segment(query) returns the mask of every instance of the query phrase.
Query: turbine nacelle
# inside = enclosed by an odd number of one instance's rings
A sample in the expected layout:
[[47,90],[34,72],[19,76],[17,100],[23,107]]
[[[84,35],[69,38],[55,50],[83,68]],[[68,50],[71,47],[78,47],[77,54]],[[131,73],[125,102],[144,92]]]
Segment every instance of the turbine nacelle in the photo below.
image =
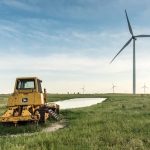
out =
[[138,39],[134,36],[132,36],[133,41],[134,40],[136,40]]

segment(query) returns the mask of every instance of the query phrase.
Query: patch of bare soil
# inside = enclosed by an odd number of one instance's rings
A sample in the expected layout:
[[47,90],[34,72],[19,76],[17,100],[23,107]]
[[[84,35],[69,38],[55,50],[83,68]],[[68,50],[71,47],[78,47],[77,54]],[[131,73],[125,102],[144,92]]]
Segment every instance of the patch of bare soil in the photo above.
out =
[[43,132],[54,132],[65,127],[65,121],[63,120],[58,121],[60,122],[53,123],[48,127],[46,127],[46,128],[41,131]]
[[24,136],[30,136],[45,132],[47,133],[48,132],[54,132],[65,127],[65,122],[63,119],[59,121],[54,123],[51,123],[50,126],[47,127],[42,130],[41,132],[27,133],[18,134],[6,135],[5,136],[13,137]]

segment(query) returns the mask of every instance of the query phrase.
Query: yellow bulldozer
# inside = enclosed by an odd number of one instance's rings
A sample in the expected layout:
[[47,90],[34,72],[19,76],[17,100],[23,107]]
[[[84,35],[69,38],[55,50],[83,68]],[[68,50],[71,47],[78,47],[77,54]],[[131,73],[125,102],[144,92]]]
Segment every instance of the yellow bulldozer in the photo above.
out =
[[47,103],[47,96],[45,88],[43,93],[41,85],[42,81],[36,77],[25,77],[23,78],[17,78],[16,81],[14,91],[14,93],[8,98],[7,109],[4,113],[0,118],[0,122],[3,124],[15,124],[15,125],[22,122],[27,122],[44,123],[50,117],[54,117],[55,119],[59,119],[59,105],[58,105],[54,103]]

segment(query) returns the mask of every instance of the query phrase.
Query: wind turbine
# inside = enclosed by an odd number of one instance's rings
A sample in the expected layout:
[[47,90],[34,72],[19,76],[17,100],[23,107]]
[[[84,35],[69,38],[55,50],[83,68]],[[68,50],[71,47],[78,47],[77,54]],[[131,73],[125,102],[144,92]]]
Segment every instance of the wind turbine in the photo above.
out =
[[85,86],[84,86],[80,89],[82,89],[84,95],[85,91]]
[[115,56],[111,61],[110,63],[112,63],[115,59],[124,49],[124,48],[128,46],[133,39],[133,94],[136,94],[136,59],[135,46],[135,42],[137,38],[150,37],[150,35],[134,35],[133,32],[129,19],[127,13],[126,9],[125,12],[125,13],[128,25],[129,31],[131,35],[131,37],[121,49]]
[[116,87],[113,83],[112,85],[113,93],[115,93],[115,87]]
[[144,95],[146,92],[147,87],[148,88],[145,84],[145,82],[143,87],[142,87],[144,90]]

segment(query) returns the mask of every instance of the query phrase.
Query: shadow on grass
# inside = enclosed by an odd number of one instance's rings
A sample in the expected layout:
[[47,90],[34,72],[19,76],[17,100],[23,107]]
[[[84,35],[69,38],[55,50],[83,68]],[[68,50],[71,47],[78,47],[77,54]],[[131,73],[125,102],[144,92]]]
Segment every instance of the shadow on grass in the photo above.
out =
[[32,133],[41,131],[42,127],[43,126],[39,125],[38,126],[35,124],[20,124],[16,126],[12,125],[14,124],[8,125],[4,125],[0,124],[0,136],[13,135],[17,134]]
[[43,130],[43,129],[47,127],[52,123],[56,122],[55,120],[51,118],[52,119],[46,120],[48,121],[44,124],[39,124],[28,122],[29,123],[25,122],[21,124],[17,124],[17,126],[16,126],[13,124],[6,125],[0,124],[0,136],[6,136],[10,135],[25,134],[39,132]]

